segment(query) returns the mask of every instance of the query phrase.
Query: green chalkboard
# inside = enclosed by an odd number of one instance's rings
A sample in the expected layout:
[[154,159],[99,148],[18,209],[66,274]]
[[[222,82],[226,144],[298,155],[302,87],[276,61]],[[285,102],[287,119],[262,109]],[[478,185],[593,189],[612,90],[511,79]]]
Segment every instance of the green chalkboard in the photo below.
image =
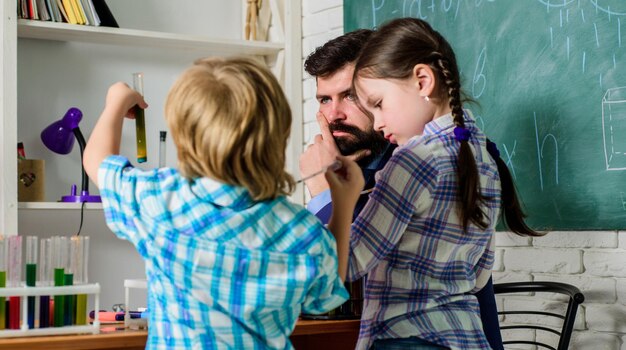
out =
[[548,230],[626,229],[626,0],[366,0],[344,0],[344,27],[346,32],[359,28],[375,28],[390,19],[398,17],[417,17],[427,21],[448,39],[456,52],[466,93],[479,102],[479,106],[469,105],[485,133],[497,143],[503,158],[511,169],[529,217],[528,222],[532,227]]

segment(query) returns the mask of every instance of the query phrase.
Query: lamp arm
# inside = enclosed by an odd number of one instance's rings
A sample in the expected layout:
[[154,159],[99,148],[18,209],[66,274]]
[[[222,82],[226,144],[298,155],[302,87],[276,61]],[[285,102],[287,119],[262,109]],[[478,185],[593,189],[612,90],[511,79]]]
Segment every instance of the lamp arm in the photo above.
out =
[[89,180],[83,165],[83,155],[86,144],[85,140],[82,133],[78,126],[72,130],[79,145],[80,150],[81,162],[82,179],[81,190],[81,194],[89,194]]

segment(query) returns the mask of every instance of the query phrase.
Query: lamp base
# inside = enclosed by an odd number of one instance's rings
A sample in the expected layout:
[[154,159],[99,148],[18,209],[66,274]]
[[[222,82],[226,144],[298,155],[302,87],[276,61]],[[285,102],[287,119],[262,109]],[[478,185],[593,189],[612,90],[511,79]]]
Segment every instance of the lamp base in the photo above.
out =
[[101,202],[101,197],[98,195],[90,195],[86,194],[88,195],[78,195],[74,196],[70,195],[66,196],[62,196],[61,201],[62,202],[82,203],[83,202]]
[[101,197],[98,195],[90,195],[88,191],[81,191],[81,195],[77,195],[77,188],[74,183],[71,188],[71,194],[66,196],[62,196],[61,202],[80,203],[85,202],[101,202]]

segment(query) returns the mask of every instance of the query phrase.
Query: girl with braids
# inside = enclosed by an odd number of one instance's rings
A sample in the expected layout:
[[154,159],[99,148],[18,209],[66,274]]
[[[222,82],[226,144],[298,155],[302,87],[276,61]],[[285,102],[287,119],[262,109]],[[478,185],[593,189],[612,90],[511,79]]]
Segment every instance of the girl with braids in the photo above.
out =
[[375,129],[382,132],[389,141],[399,145],[384,169],[377,174],[376,183],[368,202],[351,227],[348,280],[357,279],[367,274],[364,307],[357,349],[491,349],[482,328],[478,304],[473,293],[485,286],[490,277],[494,256],[493,237],[501,206],[505,223],[512,231],[522,235],[539,235],[525,225],[509,171],[497,154],[497,150],[476,125],[469,111],[463,109],[459,74],[454,53],[448,42],[426,22],[413,18],[400,18],[385,24],[372,35],[357,60],[352,85],[361,107],[373,116]]

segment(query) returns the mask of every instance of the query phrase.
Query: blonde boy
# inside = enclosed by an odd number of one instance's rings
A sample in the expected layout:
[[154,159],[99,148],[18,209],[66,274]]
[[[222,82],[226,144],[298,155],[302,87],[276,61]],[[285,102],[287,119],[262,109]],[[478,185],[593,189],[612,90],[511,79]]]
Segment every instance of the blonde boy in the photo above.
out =
[[[290,109],[277,81],[267,69],[251,60],[242,58],[211,58],[198,61],[181,76],[170,90],[164,112],[178,152],[178,169],[166,168],[144,171],[133,167],[127,159],[118,155],[124,116],[132,117],[132,107],[148,108],[142,97],[123,83],[115,83],[108,91],[105,107],[85,149],[84,166],[91,179],[100,187],[107,224],[118,237],[131,241],[145,261],[148,284],[150,324],[147,347],[216,348],[250,349],[255,348],[290,349],[289,336],[302,309],[308,313],[324,313],[341,304],[348,296],[339,274],[335,239],[314,216],[302,207],[289,202],[285,196],[294,188],[294,180],[285,171],[285,152],[291,124]],[[337,242],[346,247],[345,234]]]

